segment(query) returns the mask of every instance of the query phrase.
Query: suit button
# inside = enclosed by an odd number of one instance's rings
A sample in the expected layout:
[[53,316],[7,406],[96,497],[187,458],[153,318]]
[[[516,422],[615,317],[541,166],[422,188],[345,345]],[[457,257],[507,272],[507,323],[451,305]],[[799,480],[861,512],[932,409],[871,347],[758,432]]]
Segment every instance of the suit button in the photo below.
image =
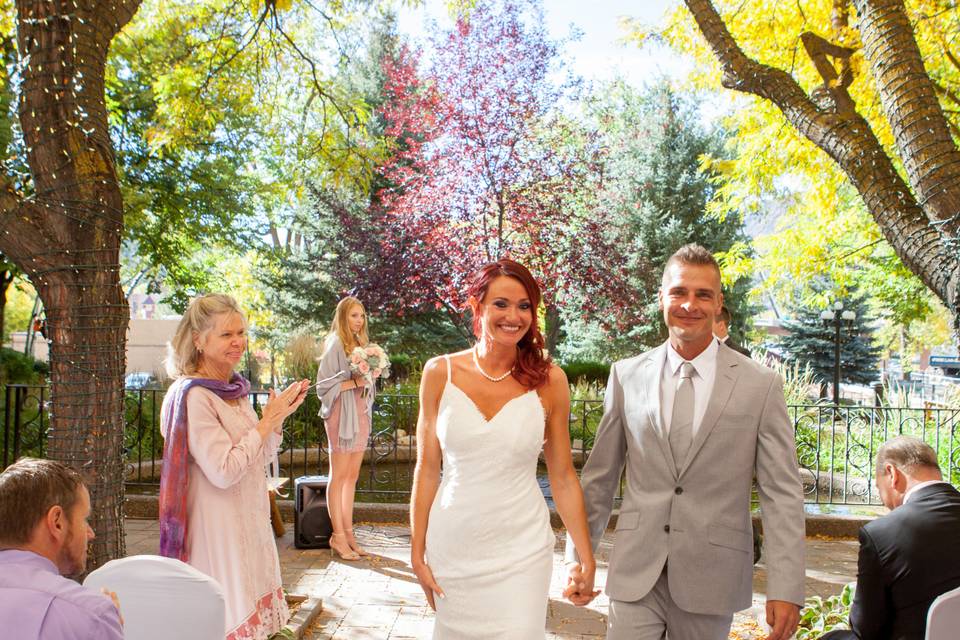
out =
[[683,488],[681,487],[676,487],[675,490],[675,494],[678,495],[682,494],[683,492]]
[[664,531],[668,533],[669,533],[670,529],[670,525],[668,524],[666,525],[664,525]]

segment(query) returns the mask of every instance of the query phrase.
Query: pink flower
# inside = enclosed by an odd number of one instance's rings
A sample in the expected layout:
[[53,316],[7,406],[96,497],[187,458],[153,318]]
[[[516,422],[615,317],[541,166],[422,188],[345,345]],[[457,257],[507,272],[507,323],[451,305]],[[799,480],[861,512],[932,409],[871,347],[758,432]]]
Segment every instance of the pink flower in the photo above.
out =
[[373,377],[375,378],[379,378],[382,372],[383,371],[379,368],[373,370]]
[[370,368],[368,364],[365,361],[361,361],[357,366],[359,371],[363,374],[367,374],[369,372]]
[[362,361],[359,355],[355,353],[350,356],[351,363],[354,365],[357,365]]
[[377,348],[375,345],[371,345],[366,347],[365,351],[368,356],[372,356],[377,355]]

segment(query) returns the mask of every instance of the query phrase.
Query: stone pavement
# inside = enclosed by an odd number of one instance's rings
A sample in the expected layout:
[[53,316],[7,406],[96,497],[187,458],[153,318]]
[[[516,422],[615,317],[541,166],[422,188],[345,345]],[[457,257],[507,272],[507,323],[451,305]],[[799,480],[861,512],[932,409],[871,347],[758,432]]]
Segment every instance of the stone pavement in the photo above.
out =
[[[278,543],[284,587],[288,592],[316,596],[323,599],[323,611],[305,637],[311,640],[387,640],[431,637],[432,614],[409,566],[409,530],[407,526],[378,524],[356,526],[358,540],[372,556],[354,563],[331,557],[328,550],[301,550],[293,547],[292,525]],[[554,558],[554,572],[549,595],[547,638],[568,640],[604,637],[608,602],[602,593],[588,608],[578,608],[563,600],[562,544],[559,536]],[[829,596],[839,592],[845,583],[855,580],[858,545],[857,540],[808,538],[806,542],[807,562],[806,581],[807,595]],[[126,524],[127,554],[156,553],[159,537],[157,521],[127,519]],[[601,543],[598,555],[597,585],[604,584],[612,536],[610,531]],[[762,562],[755,570],[754,611],[762,611],[765,571]],[[743,622],[752,618],[750,611],[737,614],[734,622]]]

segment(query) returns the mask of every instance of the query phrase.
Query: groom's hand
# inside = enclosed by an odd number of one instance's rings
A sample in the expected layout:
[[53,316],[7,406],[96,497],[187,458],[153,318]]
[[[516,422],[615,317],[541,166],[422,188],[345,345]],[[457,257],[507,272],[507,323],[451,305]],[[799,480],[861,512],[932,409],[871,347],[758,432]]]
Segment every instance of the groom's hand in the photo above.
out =
[[582,564],[571,562],[566,565],[568,572],[568,582],[563,592],[563,596],[576,606],[584,606],[588,604],[599,594],[599,590],[593,590],[592,578],[587,585],[588,579],[583,575]]
[[768,600],[766,606],[766,612],[767,624],[772,628],[771,633],[767,636],[767,640],[787,640],[792,637],[798,628],[800,607],[793,603],[785,601],[773,600]]

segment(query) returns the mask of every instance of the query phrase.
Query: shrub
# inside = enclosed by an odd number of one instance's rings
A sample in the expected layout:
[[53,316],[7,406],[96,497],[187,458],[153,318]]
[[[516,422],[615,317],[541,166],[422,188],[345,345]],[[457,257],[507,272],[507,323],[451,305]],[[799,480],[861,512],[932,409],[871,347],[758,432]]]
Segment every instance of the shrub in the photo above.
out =
[[0,384],[28,384],[37,382],[49,372],[49,367],[46,363],[35,360],[28,356],[8,348],[0,348]]
[[829,597],[825,600],[817,596],[806,599],[805,604],[800,613],[799,627],[796,634],[797,640],[817,640],[829,631],[849,628],[848,624],[850,609],[854,594],[855,583],[849,583],[843,589],[840,594]]
[[302,331],[292,337],[285,348],[282,372],[284,378],[290,380],[307,379],[312,380],[316,379],[319,358],[321,354],[322,345],[316,339],[313,334],[307,331]]
[[567,376],[569,383],[574,384],[580,382],[605,384],[609,376],[610,368],[610,363],[594,361],[571,361],[561,365],[561,367]]
[[759,350],[755,355],[755,359],[778,373],[782,377],[785,402],[789,405],[804,405],[816,403],[816,398],[811,396],[811,392],[817,385],[813,370],[808,363],[802,363],[798,360],[790,361],[776,359],[763,350]]
[[391,379],[398,381],[404,380],[410,377],[414,370],[419,368],[414,360],[410,355],[402,353],[396,353],[394,354],[389,354],[390,366],[390,375]]
[[571,400],[586,400],[584,401],[596,400],[603,401],[606,387],[606,380],[598,381],[587,381],[580,379],[570,384],[570,394]]

